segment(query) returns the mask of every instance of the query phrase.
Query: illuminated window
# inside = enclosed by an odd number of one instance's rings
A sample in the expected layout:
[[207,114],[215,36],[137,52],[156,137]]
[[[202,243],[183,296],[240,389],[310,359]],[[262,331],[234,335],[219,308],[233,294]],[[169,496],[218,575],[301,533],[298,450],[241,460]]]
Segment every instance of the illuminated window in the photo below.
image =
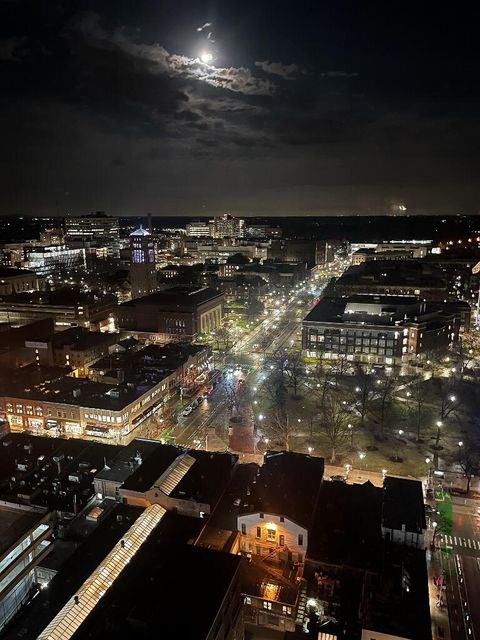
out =
[[282,611],[284,615],[291,615],[292,610],[290,609],[292,608],[284,605],[282,608]]
[[271,602],[263,601],[263,608],[269,610],[273,609],[272,608],[272,604]]
[[276,530],[273,528],[267,528],[267,541],[271,541],[275,542],[276,540]]

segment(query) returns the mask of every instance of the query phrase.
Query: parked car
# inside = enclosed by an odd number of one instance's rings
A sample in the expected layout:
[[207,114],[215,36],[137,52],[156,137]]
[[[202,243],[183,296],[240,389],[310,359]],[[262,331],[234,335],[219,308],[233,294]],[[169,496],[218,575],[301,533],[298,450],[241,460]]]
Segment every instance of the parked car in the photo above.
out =
[[330,479],[333,481],[346,482],[346,477],[342,475],[332,475]]
[[191,406],[187,406],[184,410],[183,409],[182,416],[185,417],[189,416],[192,411],[193,410]]
[[433,514],[437,513],[437,510],[433,506],[429,504],[425,504],[425,513],[428,514]]

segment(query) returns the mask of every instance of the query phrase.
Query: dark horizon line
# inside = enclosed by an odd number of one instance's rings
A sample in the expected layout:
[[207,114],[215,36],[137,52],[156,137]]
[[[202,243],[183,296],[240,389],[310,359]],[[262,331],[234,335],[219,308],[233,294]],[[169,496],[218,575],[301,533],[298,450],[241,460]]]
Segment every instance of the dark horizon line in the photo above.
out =
[[339,217],[344,218],[375,217],[414,218],[425,217],[471,217],[480,216],[480,212],[436,213],[396,213],[378,212],[322,214],[314,213],[291,214],[287,213],[265,214],[257,214],[239,213],[230,211],[226,211],[222,213],[200,214],[156,214],[148,212],[136,214],[119,214],[111,213],[101,210],[91,212],[75,214],[0,214],[0,219],[6,219],[10,218],[21,219],[27,218],[36,219],[73,218],[93,216],[98,213],[103,214],[107,217],[126,218],[141,218],[150,216],[154,218],[202,219],[210,219],[227,213],[235,217],[246,218],[333,218]]

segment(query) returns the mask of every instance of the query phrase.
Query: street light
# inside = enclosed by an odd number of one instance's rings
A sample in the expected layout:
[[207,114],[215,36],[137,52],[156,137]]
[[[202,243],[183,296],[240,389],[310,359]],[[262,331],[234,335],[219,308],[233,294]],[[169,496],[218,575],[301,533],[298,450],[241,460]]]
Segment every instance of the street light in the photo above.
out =
[[350,432],[350,437],[351,447],[353,447],[353,424],[349,423],[346,425]]
[[456,401],[456,397],[455,395],[451,395],[449,399],[450,399],[451,402],[455,402]]
[[263,414],[259,414],[258,416],[258,420],[261,421],[264,419],[264,415]]
[[458,444],[458,445],[460,448],[463,447],[463,441],[459,441]]
[[435,547],[435,541],[437,533],[438,524],[435,520],[434,522],[432,522],[433,533],[431,547],[432,547],[432,551]]
[[309,446],[308,448],[308,452],[310,455],[313,451],[314,450],[313,447]]
[[346,470],[346,478],[348,481],[348,477],[350,472],[352,468],[352,465],[348,463],[344,465]]
[[404,430],[403,429],[399,429],[398,432],[399,436],[402,436],[404,434]]
[[387,474],[387,469],[382,469],[382,473],[383,479],[384,481]]

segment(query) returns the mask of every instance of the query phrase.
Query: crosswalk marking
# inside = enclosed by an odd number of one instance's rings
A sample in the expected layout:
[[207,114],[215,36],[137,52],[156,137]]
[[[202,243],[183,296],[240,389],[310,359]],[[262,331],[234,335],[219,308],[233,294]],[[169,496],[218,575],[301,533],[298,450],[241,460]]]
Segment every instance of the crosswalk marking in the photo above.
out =
[[447,545],[454,546],[458,546],[467,548],[471,549],[480,550],[480,541],[474,539],[457,537],[457,536],[446,535],[442,535],[442,539]]

